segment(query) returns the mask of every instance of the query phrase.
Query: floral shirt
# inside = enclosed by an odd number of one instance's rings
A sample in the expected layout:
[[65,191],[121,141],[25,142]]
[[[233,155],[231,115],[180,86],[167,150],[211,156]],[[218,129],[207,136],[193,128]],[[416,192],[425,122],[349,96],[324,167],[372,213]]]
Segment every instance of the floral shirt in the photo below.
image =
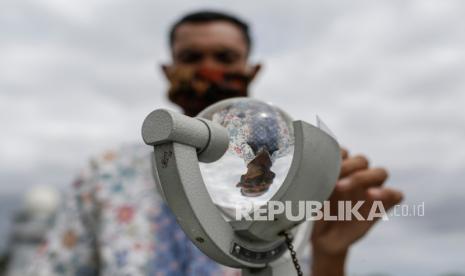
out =
[[[240,275],[240,270],[220,265],[202,253],[188,238],[177,223],[175,218],[158,193],[151,168],[151,148],[145,145],[124,146],[119,151],[109,151],[91,161],[89,167],[82,172],[63,199],[61,207],[43,245],[39,248],[37,257],[28,269],[29,275],[162,275],[170,276],[199,275],[203,276],[212,275]],[[304,269],[309,262],[307,257],[303,265]]]
[[157,192],[152,172],[150,158],[151,148],[142,144],[141,146],[127,146],[118,151],[110,151],[92,160],[89,168],[82,172],[72,186],[72,190],[64,197],[62,207],[58,212],[55,222],[29,271],[31,275],[165,275],[169,276],[186,275],[240,275],[240,270],[227,267],[218,264],[206,256],[193,245],[176,222],[175,218]]

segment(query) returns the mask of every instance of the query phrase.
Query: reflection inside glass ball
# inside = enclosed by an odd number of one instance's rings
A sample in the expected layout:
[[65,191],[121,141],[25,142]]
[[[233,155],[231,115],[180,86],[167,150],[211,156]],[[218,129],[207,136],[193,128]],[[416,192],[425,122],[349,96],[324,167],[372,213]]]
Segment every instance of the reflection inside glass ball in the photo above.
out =
[[[205,182],[213,200],[222,205],[228,205],[238,203],[238,199],[232,188],[240,190],[240,195],[259,199],[258,203],[267,201],[277,190],[287,174],[292,158],[294,143],[291,121],[289,117],[276,107],[260,101],[247,98],[237,98],[220,102],[206,109],[200,116],[218,123],[228,130],[230,141],[227,153],[218,161],[211,164],[202,164],[201,167]],[[229,195],[220,195],[225,192]]]

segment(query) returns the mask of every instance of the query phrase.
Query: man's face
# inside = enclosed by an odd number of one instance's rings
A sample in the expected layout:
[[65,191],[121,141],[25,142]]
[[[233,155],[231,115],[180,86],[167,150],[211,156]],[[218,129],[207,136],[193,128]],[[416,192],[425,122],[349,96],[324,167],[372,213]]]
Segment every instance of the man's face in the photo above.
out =
[[248,45],[241,30],[236,26],[231,23],[223,21],[216,21],[205,23],[186,23],[179,26],[176,31],[172,47],[173,66],[178,67],[197,69],[199,68],[220,69],[228,71],[242,71],[246,70],[248,54]]
[[209,105],[221,100],[233,97],[243,97],[248,95],[247,87],[260,69],[260,65],[251,66],[248,62],[248,56],[249,48],[245,37],[240,28],[233,24],[225,21],[215,21],[206,23],[184,23],[177,27],[174,36],[172,47],[172,64],[162,66],[164,72],[171,85],[168,94],[169,99],[183,109],[186,115],[194,116]]

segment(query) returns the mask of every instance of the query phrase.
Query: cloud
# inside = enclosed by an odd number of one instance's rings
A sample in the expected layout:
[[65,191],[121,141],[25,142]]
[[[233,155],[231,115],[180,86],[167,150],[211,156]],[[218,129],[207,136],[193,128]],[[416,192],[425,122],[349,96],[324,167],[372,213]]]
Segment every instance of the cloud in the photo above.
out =
[[[465,80],[462,76],[465,67],[464,5],[463,1],[398,0],[372,1],[236,1],[232,2],[176,0],[162,3],[155,1],[95,1],[63,2],[52,0],[3,1],[0,10],[0,71],[0,124],[2,128],[0,139],[0,194],[20,193],[35,184],[49,184],[63,188],[92,155],[125,142],[141,143],[140,124],[147,113],[158,107],[177,108],[165,100],[166,84],[159,71],[158,64],[169,61],[166,37],[167,28],[183,12],[201,8],[229,10],[244,17],[252,24],[255,44],[252,60],[265,62],[263,73],[253,87],[253,96],[278,104],[295,118],[313,122],[314,115],[319,114],[338,137],[340,142],[355,152],[366,152],[373,164],[387,166],[391,173],[390,185],[405,189],[406,198],[431,202],[432,214],[443,219],[401,220],[375,229],[373,234],[355,249],[353,272],[371,272],[378,266],[385,271],[412,272],[424,271],[438,265],[437,272],[458,268],[458,246],[452,242],[457,236],[451,232],[441,241],[431,241],[435,235],[463,227],[446,214],[450,210],[463,209],[458,195],[465,190],[460,186],[465,155],[463,127],[465,123]],[[388,261],[379,261],[377,249],[381,246],[398,253]],[[437,258],[428,245],[443,250],[450,259]],[[432,262],[421,271],[422,257]]]

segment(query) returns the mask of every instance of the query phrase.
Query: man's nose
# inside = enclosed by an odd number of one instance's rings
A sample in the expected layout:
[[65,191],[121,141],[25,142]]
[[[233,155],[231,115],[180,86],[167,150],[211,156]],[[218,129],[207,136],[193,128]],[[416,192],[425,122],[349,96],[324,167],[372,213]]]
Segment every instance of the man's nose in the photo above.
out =
[[210,56],[206,56],[202,61],[198,63],[199,68],[214,69],[212,70],[219,69],[224,69],[225,65],[220,62],[217,61],[214,57]]

